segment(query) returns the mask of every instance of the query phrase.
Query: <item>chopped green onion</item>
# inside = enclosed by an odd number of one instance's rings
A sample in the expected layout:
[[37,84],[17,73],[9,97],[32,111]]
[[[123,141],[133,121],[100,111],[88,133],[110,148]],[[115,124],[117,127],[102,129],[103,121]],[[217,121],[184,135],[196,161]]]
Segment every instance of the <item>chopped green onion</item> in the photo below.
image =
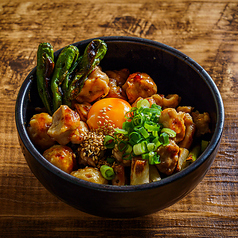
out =
[[143,127],[142,127],[138,130],[144,138],[148,138],[149,136],[149,134],[147,130]]
[[143,124],[145,119],[144,116],[143,116],[139,114],[135,116],[132,120],[133,125],[135,126],[142,125]]
[[149,108],[150,107],[150,103],[149,102],[147,99],[144,99],[137,102],[137,108],[141,108],[141,107],[145,108]]
[[151,107],[152,108],[158,109],[156,110],[161,112],[161,106],[160,106],[156,104],[152,104]]
[[154,108],[143,108],[142,111],[144,114],[148,114],[151,118],[151,116],[157,114],[158,112],[158,110]]
[[144,114],[142,115],[146,115],[145,116],[149,121],[150,119],[153,114],[153,109],[149,108],[143,108],[140,110],[139,108],[139,113]]
[[154,114],[150,117],[150,121],[156,123],[158,123],[159,122],[160,114]]
[[160,129],[160,125],[159,125],[155,123],[153,123],[153,124],[148,122],[144,124],[145,129],[146,129],[150,132],[155,131],[159,131]]
[[118,144],[118,150],[121,152],[125,151],[128,145],[129,144],[125,141],[120,141]]
[[125,117],[127,120],[133,119],[135,112],[136,114],[137,108],[136,107],[132,107],[130,111],[126,112]]
[[158,137],[158,131],[152,131],[152,135],[155,137]]
[[148,151],[154,151],[156,148],[155,144],[153,143],[148,143],[147,146]]
[[113,149],[115,146],[115,138],[109,135],[106,135],[104,139],[104,146],[108,149]]
[[162,146],[162,144],[158,137],[157,137],[151,142],[153,142],[155,146],[155,151],[161,144]]
[[165,132],[166,133],[170,136],[168,137],[173,137],[171,138],[176,137],[176,132],[173,130],[169,128],[163,128],[161,131],[161,133]]
[[138,144],[141,140],[141,135],[140,134],[136,132],[132,132],[129,136],[129,143],[132,145]]
[[128,154],[132,152],[133,148],[132,147],[130,144],[127,144],[127,149],[126,147],[125,153],[129,153]]
[[123,134],[124,135],[128,134],[128,131],[124,130],[126,129],[115,128],[115,132],[119,134]]
[[169,138],[168,134],[164,132],[165,133],[161,133],[159,139],[160,137],[160,140],[164,146],[168,145],[169,143]]
[[103,165],[100,167],[100,171],[103,177],[108,180],[112,180],[115,176],[115,174],[113,168],[107,165]]
[[161,157],[156,153],[152,151],[148,152],[150,153],[146,153],[142,155],[142,159],[148,160],[150,165],[152,165],[159,164],[160,162],[159,158]]
[[122,129],[123,129],[128,132],[128,135],[132,130],[133,132],[133,127],[134,127],[132,122],[127,121],[123,123]]
[[122,159],[125,160],[131,160],[132,158],[132,154],[130,153],[125,153],[124,155],[123,153]]
[[136,155],[140,155],[146,152],[147,150],[147,148],[146,143],[147,145],[146,141],[142,141],[144,142],[137,144],[133,146],[133,153]]
[[149,158],[149,164],[151,165],[160,164],[161,163],[160,158],[160,156],[156,154],[154,156]]
[[142,155],[142,159],[147,160],[149,160],[151,156],[152,158],[154,156],[154,152],[152,150],[151,152],[143,154]]
[[132,146],[126,141],[120,141],[118,144],[118,149],[120,152],[131,153],[132,151]]

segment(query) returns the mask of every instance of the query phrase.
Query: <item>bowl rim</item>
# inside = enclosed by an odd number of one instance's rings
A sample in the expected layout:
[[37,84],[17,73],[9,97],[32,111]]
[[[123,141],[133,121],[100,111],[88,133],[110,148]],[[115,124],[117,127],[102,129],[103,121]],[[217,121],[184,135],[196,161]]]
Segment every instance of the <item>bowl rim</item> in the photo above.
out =
[[[196,161],[185,169],[177,173],[158,181],[140,185],[131,185],[121,186],[97,184],[77,178],[61,170],[45,159],[35,147],[28,136],[23,118],[24,99],[31,84],[32,76],[36,71],[36,67],[29,73],[23,82],[18,93],[15,108],[15,120],[18,134],[24,145],[32,156],[44,167],[51,172],[65,180],[74,184],[95,190],[110,192],[132,192],[151,189],[164,186],[187,175],[195,170],[210,156],[219,144],[222,134],[224,126],[224,107],[221,95],[215,83],[208,73],[196,62],[185,54],[174,48],[163,43],[139,37],[121,36],[104,36],[102,37],[97,37],[76,42],[72,45],[84,45],[94,39],[101,39],[107,42],[124,42],[137,43],[150,46],[153,46],[175,56],[183,61],[196,71],[203,78],[213,95],[215,102],[217,117],[215,129],[210,143],[203,153],[199,157]],[[56,54],[64,48],[61,48],[55,52]]]

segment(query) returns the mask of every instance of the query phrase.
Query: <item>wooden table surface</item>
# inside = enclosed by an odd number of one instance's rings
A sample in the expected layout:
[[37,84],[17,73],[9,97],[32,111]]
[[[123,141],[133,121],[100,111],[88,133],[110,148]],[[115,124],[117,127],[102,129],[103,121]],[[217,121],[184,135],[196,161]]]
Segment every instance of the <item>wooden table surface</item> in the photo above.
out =
[[[0,113],[0,237],[158,237],[238,237],[238,160],[237,156],[238,144],[238,0],[229,1],[225,0],[210,1],[200,0],[195,1],[169,0],[158,1],[154,0],[135,0],[131,1],[123,0],[96,0],[66,1],[60,0],[42,1],[0,0],[0,97],[1,102]],[[23,81],[29,72],[36,64],[36,55],[38,44],[44,41],[50,42],[56,50],[71,43],[89,38],[113,35],[141,37],[165,43],[183,52],[199,63],[211,76],[218,87],[223,99],[225,108],[225,128],[219,151],[211,168],[203,180],[190,194],[174,205],[154,214],[132,219],[107,219],[86,214],[71,207],[62,202],[48,192],[32,174],[23,156],[18,142],[14,116],[14,108],[18,91]]]

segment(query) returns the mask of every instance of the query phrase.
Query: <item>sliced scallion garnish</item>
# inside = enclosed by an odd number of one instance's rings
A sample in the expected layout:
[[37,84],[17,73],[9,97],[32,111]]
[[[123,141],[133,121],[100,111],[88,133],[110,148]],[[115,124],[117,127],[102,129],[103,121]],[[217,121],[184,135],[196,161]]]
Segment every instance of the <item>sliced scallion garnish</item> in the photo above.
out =
[[153,143],[148,143],[147,146],[148,151],[154,151],[155,149],[155,144]]
[[169,138],[168,134],[164,132],[165,133],[161,133],[159,137],[160,140],[163,145],[165,145],[165,146],[169,144]]
[[150,106],[150,104],[148,100],[146,99],[141,99],[143,100],[139,100],[137,103],[137,108],[142,108],[140,107],[145,108],[149,108]]
[[126,113],[126,120],[123,124],[122,129],[115,129],[114,141],[111,136],[105,136],[104,144],[108,148],[113,149],[116,144],[117,144],[119,151],[123,153],[123,159],[126,160],[130,159],[134,156],[141,155],[143,160],[143,158],[148,160],[150,164],[156,164],[160,163],[159,156],[156,151],[160,145],[165,146],[169,144],[169,137],[176,137],[176,132],[168,128],[163,128],[163,125],[159,123],[159,119],[162,111],[161,107],[155,104],[150,105],[150,102],[146,99],[138,101],[136,107],[132,107],[130,111]]
[[137,144],[133,146],[133,152],[135,155],[139,155],[144,154],[147,150],[147,142],[145,141],[142,142]]
[[176,132],[173,130],[169,128],[163,128],[161,131],[161,133],[165,132],[166,133],[170,136],[168,137],[173,137],[171,138],[176,137]]
[[132,146],[140,142],[142,137],[138,132],[132,132],[129,136],[129,142]]
[[106,135],[104,139],[104,146],[108,149],[113,149],[115,146],[115,138],[109,135]]
[[150,132],[155,131],[159,131],[160,129],[160,125],[155,123],[147,122],[144,124],[145,129],[146,129]]
[[112,180],[115,176],[115,174],[113,168],[107,165],[103,165],[100,167],[100,171],[103,177],[108,180]]
[[122,152],[126,150],[128,146],[128,142],[126,141],[120,141],[118,144],[118,149],[121,153]]

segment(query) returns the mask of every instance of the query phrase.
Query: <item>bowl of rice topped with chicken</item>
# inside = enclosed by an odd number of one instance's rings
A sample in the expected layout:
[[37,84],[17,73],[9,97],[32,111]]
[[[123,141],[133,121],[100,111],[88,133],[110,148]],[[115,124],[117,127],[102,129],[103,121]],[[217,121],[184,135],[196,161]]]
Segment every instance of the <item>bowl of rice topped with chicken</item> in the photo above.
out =
[[174,204],[195,188],[205,175],[215,158],[219,145],[224,124],[224,109],[220,94],[214,82],[204,69],[189,57],[174,48],[158,42],[140,38],[112,36],[90,39],[71,44],[55,52],[49,41],[39,44],[37,52],[37,65],[29,74],[23,83],[16,102],[16,122],[21,148],[31,170],[40,182],[53,194],[68,204],[82,211],[96,216],[122,218],[137,217],[153,213]]

